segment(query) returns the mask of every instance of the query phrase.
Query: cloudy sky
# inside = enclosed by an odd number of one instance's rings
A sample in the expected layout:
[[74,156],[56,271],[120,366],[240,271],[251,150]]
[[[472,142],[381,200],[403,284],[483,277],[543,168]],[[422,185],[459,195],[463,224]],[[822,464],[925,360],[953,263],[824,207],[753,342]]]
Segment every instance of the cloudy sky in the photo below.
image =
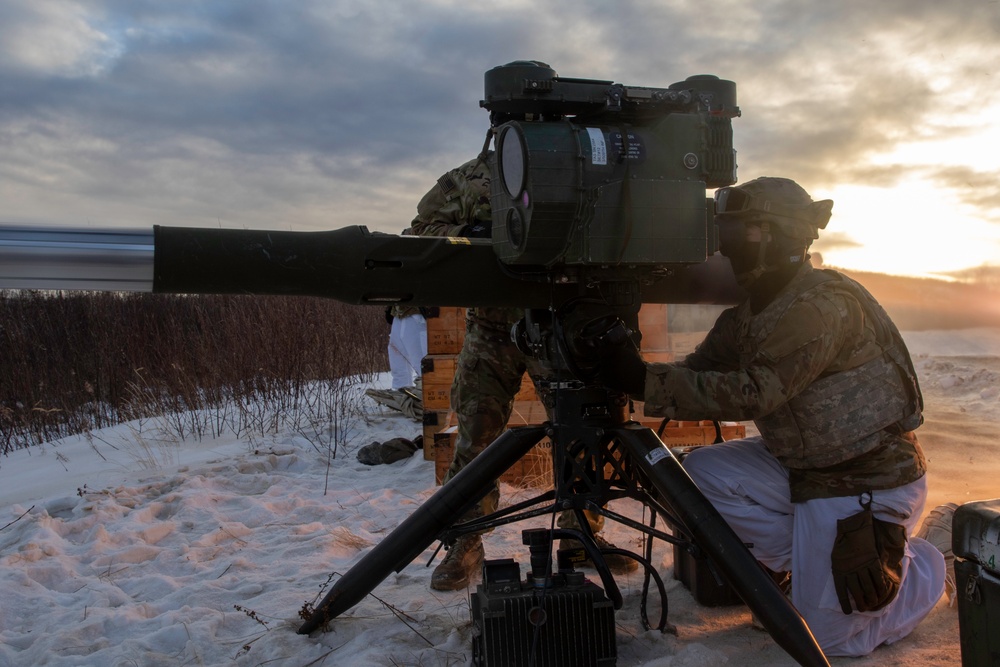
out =
[[834,218],[815,248],[829,265],[904,274],[978,272],[1000,263],[1000,8],[999,0],[754,0],[503,0],[474,3],[451,0],[170,0],[0,0],[0,222],[146,227],[154,224],[314,230],[358,224],[393,233],[408,225],[418,200],[442,172],[476,155],[485,137],[489,114],[479,107],[485,70],[516,59],[545,60],[562,76],[615,80],[630,85],[663,87],[700,72],[736,81],[742,117],[734,121],[741,182],[764,174],[794,177],[816,197],[835,199]]

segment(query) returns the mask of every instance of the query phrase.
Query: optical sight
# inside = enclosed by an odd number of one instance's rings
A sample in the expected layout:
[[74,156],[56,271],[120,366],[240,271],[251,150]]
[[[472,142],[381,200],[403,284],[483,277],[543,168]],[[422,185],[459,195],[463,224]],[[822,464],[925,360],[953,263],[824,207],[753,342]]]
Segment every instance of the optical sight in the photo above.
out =
[[492,166],[492,235],[494,250],[503,263],[517,270],[561,269],[560,280],[610,280],[636,278],[636,271],[654,273],[676,266],[703,262],[715,249],[711,203],[706,190],[736,183],[736,163],[731,120],[741,114],[736,104],[735,83],[709,75],[694,76],[665,88],[629,86],[608,81],[560,77],[548,65],[535,61],[516,61],[485,72],[485,98],[479,104],[491,112],[495,135],[495,159]]

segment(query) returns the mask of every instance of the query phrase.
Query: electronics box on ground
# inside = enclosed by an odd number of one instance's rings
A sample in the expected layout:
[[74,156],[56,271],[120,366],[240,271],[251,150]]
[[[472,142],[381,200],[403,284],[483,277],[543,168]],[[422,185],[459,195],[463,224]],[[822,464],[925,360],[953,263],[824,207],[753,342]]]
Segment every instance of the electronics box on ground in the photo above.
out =
[[966,503],[957,509],[953,521],[953,546],[959,615],[960,641],[963,667],[1000,667],[1000,555],[1000,499]]

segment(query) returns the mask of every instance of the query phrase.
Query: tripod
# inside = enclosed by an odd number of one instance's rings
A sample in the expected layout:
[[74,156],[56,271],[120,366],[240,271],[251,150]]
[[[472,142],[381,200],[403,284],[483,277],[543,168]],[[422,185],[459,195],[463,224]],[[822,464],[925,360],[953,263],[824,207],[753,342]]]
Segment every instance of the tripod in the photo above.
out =
[[[705,498],[678,461],[651,429],[627,420],[628,397],[598,384],[581,382],[565,367],[558,367],[549,383],[555,396],[551,422],[542,425],[512,428],[501,435],[348,571],[334,585],[297,632],[307,634],[326,626],[329,622],[358,603],[393,571],[399,572],[435,541],[452,542],[460,535],[565,509],[589,509],[655,537],[678,543],[677,539],[603,508],[614,498],[629,497],[670,518],[689,538],[685,546],[705,552],[770,633],[777,643],[802,665],[825,666],[829,664],[804,620],[710,502]],[[497,478],[546,436],[552,441],[554,489],[530,500],[479,519],[457,524],[458,519],[489,492]]]

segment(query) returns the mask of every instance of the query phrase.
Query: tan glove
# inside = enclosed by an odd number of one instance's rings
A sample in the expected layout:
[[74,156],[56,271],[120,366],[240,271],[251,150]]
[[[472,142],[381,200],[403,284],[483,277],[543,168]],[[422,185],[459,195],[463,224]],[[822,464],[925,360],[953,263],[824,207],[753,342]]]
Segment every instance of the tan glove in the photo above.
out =
[[862,511],[844,519],[838,520],[837,534],[831,555],[832,569],[836,591],[844,614],[852,614],[851,597],[858,611],[875,611],[888,605],[898,593],[901,581],[902,563],[906,541],[906,531],[904,526],[879,520],[872,513],[869,500]]

